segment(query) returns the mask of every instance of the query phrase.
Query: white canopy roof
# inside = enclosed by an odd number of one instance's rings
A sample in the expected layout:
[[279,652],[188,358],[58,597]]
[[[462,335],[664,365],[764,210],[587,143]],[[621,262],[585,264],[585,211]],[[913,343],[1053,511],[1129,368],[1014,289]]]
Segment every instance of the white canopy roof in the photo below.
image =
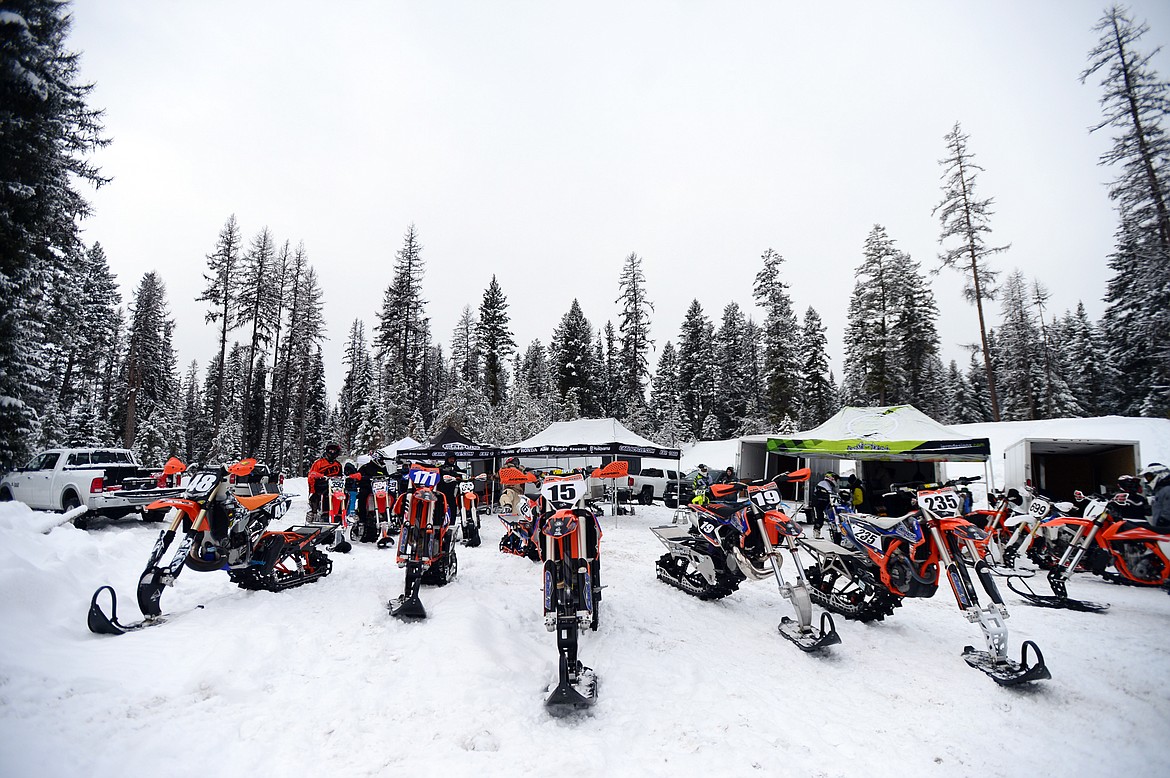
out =
[[613,418],[598,419],[581,419],[554,423],[532,437],[501,449],[501,455],[585,455],[608,454],[676,459],[679,455],[679,450],[666,448],[635,433]]

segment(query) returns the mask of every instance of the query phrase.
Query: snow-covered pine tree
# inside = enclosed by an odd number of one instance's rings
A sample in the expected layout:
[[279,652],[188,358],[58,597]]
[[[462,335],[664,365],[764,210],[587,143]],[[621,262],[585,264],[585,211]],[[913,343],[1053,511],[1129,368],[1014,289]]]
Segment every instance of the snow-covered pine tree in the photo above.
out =
[[578,300],[574,299],[553,334],[551,347],[552,357],[552,371],[555,376],[562,415],[561,419],[570,420],[583,416],[594,417],[601,413],[596,394],[596,374],[598,370],[594,354],[592,328],[582,311]]
[[242,456],[259,457],[263,454],[262,450],[265,418],[267,413],[268,395],[266,387],[267,381],[267,364],[265,356],[261,351],[256,357],[251,374],[251,385],[245,384],[246,389],[241,418]]
[[1080,76],[1082,83],[1092,76],[1101,76],[1103,118],[1090,132],[1112,127],[1115,143],[1099,162],[1118,171],[1108,191],[1118,210],[1119,222],[1115,251],[1108,258],[1113,275],[1108,284],[1105,298],[1107,305],[1102,327],[1112,363],[1121,379],[1111,382],[1111,410],[1128,415],[1170,416],[1170,278],[1170,151],[1170,142],[1164,123],[1170,110],[1170,85],[1160,78],[1150,63],[1158,50],[1141,52],[1140,40],[1149,30],[1148,25],[1135,23],[1124,8],[1116,5],[1109,7],[1094,29],[1101,37],[1089,54],[1089,64]]
[[1101,343],[1099,332],[1089,318],[1082,302],[1078,302],[1075,312],[1067,312],[1061,322],[1059,344],[1071,391],[1078,404],[1087,416],[1096,416],[1106,412],[1105,399],[1111,381],[1115,380],[1103,358],[1106,350]]
[[824,422],[838,410],[836,392],[831,382],[827,351],[827,330],[816,310],[811,306],[806,310],[800,332],[799,343],[800,367],[796,376],[801,400],[799,408],[800,414],[796,421],[801,430],[810,429]]
[[747,415],[748,401],[754,390],[750,384],[751,372],[747,354],[748,350],[744,335],[746,319],[738,304],[732,301],[724,309],[721,325],[716,332],[714,341],[715,393],[712,409],[717,425],[717,437],[721,439],[729,438],[737,433]]
[[[241,258],[233,284],[235,315],[233,329],[243,329],[249,333],[248,358],[244,378],[245,386],[251,387],[253,383],[252,376],[257,358],[271,341],[278,327],[279,310],[278,285],[273,282],[279,271],[277,251],[269,229],[266,225],[253,239],[251,245]],[[244,412],[251,414],[252,410],[245,405]]]
[[745,415],[738,427],[732,434],[738,436],[768,433],[771,427],[764,410],[763,334],[760,328],[751,317],[747,315],[744,326],[744,355],[745,383],[748,389]]
[[485,393],[491,406],[497,406],[505,399],[509,379],[506,367],[508,357],[514,353],[516,345],[509,323],[508,302],[494,273],[491,281],[483,296],[476,325],[476,343],[482,359]]
[[122,445],[136,450],[143,462],[149,466],[161,465],[176,450],[178,385],[172,341],[173,322],[169,317],[165,288],[158,274],[152,271],[144,275],[134,294],[126,352],[121,369],[123,393],[117,405],[117,414],[122,434]]
[[86,105],[92,85],[79,83],[79,56],[65,48],[71,22],[68,4],[51,0],[16,0],[3,4],[4,23],[0,25],[0,295],[0,437],[0,471],[23,463],[37,441],[39,413],[59,387],[60,376],[49,375],[46,362],[52,355],[41,349],[52,329],[73,326],[70,320],[49,322],[44,318],[45,298],[65,275],[65,266],[81,254],[77,221],[89,214],[89,206],[76,189],[79,182],[100,186],[107,181],[85,157],[109,141],[102,137],[101,112]]
[[714,435],[718,436],[718,423],[713,418],[708,426],[708,419],[715,402],[716,383],[713,346],[714,328],[697,299],[693,299],[684,317],[679,334],[678,359],[678,381],[684,420],[694,438],[702,438],[705,427]]
[[190,464],[196,462],[201,453],[210,447],[208,422],[203,413],[202,392],[198,374],[199,370],[197,361],[193,360],[190,364],[181,386],[182,400],[179,417],[181,448],[176,455],[185,463]]
[[521,359],[519,379],[524,382],[526,390],[531,397],[547,402],[556,391],[556,380],[550,369],[547,351],[539,339],[534,339],[529,345]]
[[[990,232],[992,198],[979,200],[975,192],[978,174],[984,170],[974,162],[974,154],[968,151],[968,137],[962,131],[958,121],[945,138],[948,156],[939,162],[944,168],[943,199],[932,212],[940,217],[941,230],[939,242],[945,248],[940,255],[941,267],[949,267],[966,274],[967,280],[964,289],[965,297],[976,306],[992,420],[1000,420],[1000,409],[983,307],[984,300],[996,299],[996,272],[988,267],[988,257],[1006,250],[1009,246],[989,247],[984,236]],[[946,243],[956,238],[953,246],[946,249]]]
[[616,332],[612,322],[607,320],[605,327],[599,335],[595,352],[596,361],[599,367],[597,374],[597,393],[602,415],[606,417],[623,418],[627,412],[625,371]]
[[897,325],[904,303],[905,266],[910,261],[908,255],[898,250],[882,225],[874,225],[865,241],[863,260],[854,273],[856,280],[848,311],[845,348],[845,376],[849,393],[848,402],[859,405],[889,405],[900,401],[905,396],[907,384],[905,366],[898,357],[902,343]]
[[1050,294],[1038,280],[1034,280],[1030,292],[1030,301],[1036,313],[1040,339],[1039,345],[1041,353],[1042,385],[1039,393],[1041,418],[1063,418],[1084,416],[1084,412],[1071,391],[1060,342],[1059,326],[1055,321],[1051,327],[1045,317],[1046,307]]
[[[221,366],[226,364],[228,336],[236,320],[235,276],[240,264],[240,252],[241,240],[236,216],[231,214],[220,231],[214,251],[206,257],[208,273],[204,274],[206,285],[201,296],[195,300],[210,303],[204,319],[208,323],[219,323],[218,344],[218,358],[213,359],[212,365]],[[225,376],[220,373],[209,377],[204,386],[211,403],[212,437],[217,439],[220,425],[225,418],[224,411]]]
[[355,440],[365,414],[365,406],[374,404],[373,391],[373,376],[372,361],[367,348],[364,323],[359,319],[355,319],[352,323],[343,359],[346,370],[337,403],[339,416],[338,441],[344,451],[356,451]]
[[652,412],[656,439],[665,445],[676,446],[685,441],[694,438],[688,426],[684,421],[679,383],[677,354],[671,341],[667,341],[661,350],[655,372],[652,380],[650,406]]
[[1037,419],[1041,417],[1043,382],[1043,359],[1040,334],[1031,306],[1026,282],[1021,272],[1017,270],[1010,274],[1001,289],[1001,322],[996,331],[998,346],[995,363],[1002,419],[1012,421]]
[[384,367],[386,432],[395,438],[408,433],[415,412],[420,406],[420,385],[423,379],[426,356],[430,343],[429,320],[425,314],[426,301],[422,295],[422,282],[425,271],[422,249],[415,226],[411,223],[404,237],[402,246],[396,253],[394,276],[384,295],[382,307],[376,327],[375,350]]
[[465,305],[462,310],[460,318],[452,335],[451,358],[452,372],[462,380],[466,382],[478,383],[480,372],[480,357],[476,340],[477,322],[470,305]]
[[784,257],[769,247],[761,257],[763,266],[754,279],[753,298],[766,314],[761,326],[765,340],[763,349],[764,395],[765,412],[769,421],[777,425],[784,417],[795,417],[798,413],[797,389],[792,379],[800,366],[793,337],[797,331],[797,322],[788,292],[788,285],[781,280],[781,267]]
[[934,419],[943,405],[943,392],[940,384],[944,370],[939,354],[939,338],[937,328],[938,311],[933,292],[923,276],[919,264],[903,253],[903,262],[897,282],[900,292],[897,316],[894,322],[893,333],[897,349],[895,357],[899,364],[902,380],[900,389],[893,401],[910,403]]
[[654,341],[650,338],[651,317],[654,307],[646,293],[646,282],[641,258],[632,251],[625,259],[619,282],[619,297],[614,301],[620,305],[619,321],[620,343],[620,375],[614,375],[622,381],[623,389],[618,396],[624,400],[626,408],[619,408],[615,415],[623,416],[626,409],[636,406],[640,409],[645,405],[645,390],[649,377],[649,355]]

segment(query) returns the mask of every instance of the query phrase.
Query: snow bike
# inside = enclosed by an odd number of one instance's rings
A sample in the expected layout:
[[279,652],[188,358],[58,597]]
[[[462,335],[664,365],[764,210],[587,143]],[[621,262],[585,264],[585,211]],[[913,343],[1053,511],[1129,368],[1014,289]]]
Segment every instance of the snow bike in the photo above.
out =
[[556,631],[559,656],[559,681],[544,703],[552,715],[561,716],[592,705],[596,701],[597,675],[578,660],[578,636],[581,628],[596,630],[599,622],[601,595],[599,547],[602,533],[595,514],[584,505],[587,489],[583,473],[573,473],[559,476],[546,476],[541,484],[540,511],[536,523],[543,569],[545,626],[550,631]]
[[[863,514],[840,514],[842,531],[855,548],[849,549],[827,541],[803,539],[802,545],[812,553],[816,563],[807,570],[814,601],[849,619],[868,621],[884,619],[907,597],[932,598],[943,577],[949,583],[959,607],[969,621],[979,623],[988,650],[982,652],[966,645],[962,656],[969,666],[980,670],[1001,685],[1007,686],[1050,678],[1042,653],[1033,641],[1023,641],[1020,663],[1007,657],[1007,610],[988,566],[975,544],[987,535],[962,517],[963,502],[953,486],[977,481],[978,477],[956,479],[941,485],[914,483],[893,485],[910,495],[911,511],[902,517],[880,517]],[[992,603],[981,607],[968,567],[973,567],[975,574]],[[1034,661],[1027,662],[1030,651]]]
[[[160,601],[164,587],[172,585],[185,566],[199,572],[226,570],[232,582],[245,589],[278,591],[314,581],[331,573],[331,560],[315,546],[320,540],[320,527],[294,527],[282,532],[267,532],[268,523],[285,512],[288,502],[280,492],[247,496],[234,493],[232,478],[249,476],[257,462],[253,459],[246,459],[231,465],[205,469],[193,475],[182,497],[161,499],[147,505],[147,510],[173,509],[170,524],[161,532],[138,583],[136,598],[144,620],[124,625],[117,620],[117,597],[112,587],[103,586],[94,592],[88,616],[89,630],[103,634],[118,634],[164,622]],[[177,536],[182,536],[170,563],[161,564],[163,556]],[[104,590],[110,592],[111,612],[107,615],[97,601]]]
[[388,530],[389,512],[392,502],[389,493],[390,478],[379,477],[370,480],[371,492],[366,499],[365,518],[362,518],[362,512],[358,510],[355,502],[348,518],[350,540],[354,542],[370,543],[378,540],[381,530]]
[[402,528],[403,518],[397,507],[403,493],[401,489],[402,480],[396,475],[392,475],[386,482],[385,489],[386,509],[384,513],[379,512],[377,548],[388,548],[393,545],[395,536]]
[[1065,528],[1073,530],[1072,539],[1046,577],[1054,595],[1038,594],[1025,585],[1023,589],[1010,588],[1030,604],[1042,606],[1100,613],[1108,608],[1108,604],[1078,600],[1068,597],[1066,583],[1082,563],[1090,572],[1114,583],[1152,587],[1165,586],[1170,579],[1170,559],[1166,556],[1170,545],[1170,534],[1160,532],[1144,521],[1133,521],[1121,517],[1116,513],[1128,503],[1128,493],[1120,492],[1111,498],[1078,496],[1084,498],[1084,516],[1059,516],[1046,519],[1041,523],[1044,529]]
[[485,481],[486,475],[482,474],[473,478],[459,479],[457,486],[457,493],[455,511],[455,541],[469,547],[478,547],[481,543],[480,533],[479,500],[475,490],[475,481]]
[[[830,614],[822,612],[819,629],[812,624],[812,602],[797,543],[803,532],[799,524],[790,518],[777,487],[781,484],[805,482],[810,476],[809,468],[780,474],[769,480],[712,485],[711,490],[714,499],[706,505],[691,503],[689,526],[670,525],[650,528],[668,550],[656,563],[657,578],[701,600],[719,599],[736,591],[741,581],[775,578],[782,596],[791,602],[798,616],[797,622],[785,615],[778,627],[780,633],[803,651],[812,652],[841,642]],[[786,549],[795,564],[796,582],[788,583],[781,570],[783,559],[780,548]],[[738,494],[746,494],[747,500],[736,501]]]
[[505,467],[500,469],[498,477],[502,486],[512,488],[521,492],[520,509],[519,514],[507,513],[498,516],[506,531],[499,543],[499,550],[503,553],[526,557],[535,562],[540,562],[540,552],[538,543],[534,533],[534,514],[538,506],[538,502],[522,495],[524,484],[538,482],[537,475],[517,468]]
[[445,585],[456,577],[458,564],[447,512],[445,496],[435,488],[439,481],[439,469],[414,464],[408,472],[408,491],[400,496],[394,511],[405,517],[397,548],[397,566],[405,569],[404,595],[390,600],[387,605],[392,616],[405,619],[425,619],[427,615],[419,597],[421,584]]

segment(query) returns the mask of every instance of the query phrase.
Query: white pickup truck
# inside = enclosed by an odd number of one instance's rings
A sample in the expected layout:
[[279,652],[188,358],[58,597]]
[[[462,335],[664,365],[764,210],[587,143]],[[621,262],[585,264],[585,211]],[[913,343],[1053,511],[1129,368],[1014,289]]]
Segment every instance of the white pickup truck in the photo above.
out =
[[110,448],[66,448],[45,450],[37,455],[25,466],[7,473],[0,481],[0,501],[17,500],[37,510],[70,511],[85,505],[89,512],[73,520],[76,527],[85,528],[87,515],[94,514],[116,518],[135,512],[142,512],[144,521],[159,521],[165,516],[166,511],[145,511],[143,507],[161,497],[174,496],[183,491],[178,488],[159,488],[158,475],[143,467],[131,450]]
[[642,468],[638,474],[630,476],[628,480],[633,497],[642,505],[650,505],[655,499],[663,500],[669,483],[676,481],[681,475],[673,469],[647,468]]

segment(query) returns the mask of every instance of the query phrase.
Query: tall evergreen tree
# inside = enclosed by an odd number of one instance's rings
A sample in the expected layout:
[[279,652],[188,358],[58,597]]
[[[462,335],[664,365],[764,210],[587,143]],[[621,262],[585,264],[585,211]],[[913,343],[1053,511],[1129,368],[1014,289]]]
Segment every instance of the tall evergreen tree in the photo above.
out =
[[579,303],[575,298],[554,332],[551,345],[553,370],[564,419],[597,416],[600,412],[594,380],[597,370],[593,346],[592,328],[582,311]]
[[1001,291],[1002,321],[996,333],[999,348],[996,354],[997,378],[1001,379],[1000,392],[1002,419],[1013,421],[1041,418],[1041,401],[1039,397],[1043,383],[1042,357],[1039,332],[1029,301],[1026,283],[1022,274],[1017,270],[1009,276]]
[[657,441],[668,446],[675,446],[694,440],[694,435],[685,419],[681,394],[677,353],[671,341],[667,341],[660,354],[652,384],[651,398]]
[[1075,312],[1066,313],[1062,320],[1059,340],[1063,361],[1068,373],[1070,390],[1084,413],[1089,416],[1100,415],[1105,412],[1105,397],[1107,388],[1114,380],[1102,356],[1105,352],[1097,329],[1089,319],[1083,303],[1078,303]]
[[391,436],[403,435],[413,423],[414,412],[419,410],[421,395],[420,388],[425,375],[425,364],[430,343],[429,320],[425,314],[426,301],[422,295],[422,282],[425,271],[422,249],[415,226],[411,224],[396,255],[394,276],[384,295],[382,308],[376,328],[375,347],[377,355],[385,370],[383,402],[387,415],[384,427]]
[[233,281],[235,300],[235,320],[233,329],[242,328],[250,331],[248,362],[245,372],[245,386],[253,386],[252,375],[257,356],[261,354],[261,349],[271,341],[278,326],[279,306],[277,295],[278,286],[272,282],[277,272],[277,252],[269,230],[266,225],[254,238],[248,250],[241,258],[236,277]]
[[799,350],[801,361],[798,377],[798,385],[801,398],[799,418],[795,420],[801,430],[810,429],[825,421],[837,411],[836,392],[832,384],[828,362],[826,330],[818,313],[811,305],[805,313],[800,333]]
[[510,320],[507,301],[494,273],[483,297],[476,326],[476,341],[482,358],[485,392],[491,405],[497,406],[505,399],[508,380],[506,367],[507,359],[515,350],[516,345],[509,327]]
[[845,384],[847,402],[861,405],[889,405],[900,401],[905,394],[906,380],[906,366],[898,356],[902,345],[898,324],[903,308],[903,293],[904,270],[910,257],[898,250],[882,225],[874,225],[866,239],[862,263],[855,272],[856,282],[849,306],[845,348]]
[[[968,274],[963,294],[976,306],[992,419],[997,422],[1001,417],[984,312],[983,301],[996,299],[996,272],[988,268],[988,257],[1006,250],[1008,246],[988,247],[984,235],[991,232],[990,223],[992,198],[979,200],[975,192],[978,173],[984,169],[974,163],[974,154],[968,151],[968,138],[957,121],[945,138],[948,156],[939,162],[945,168],[942,200],[932,213],[939,215],[941,225],[940,244],[945,247],[940,256],[941,265]],[[946,248],[946,242],[957,239],[952,248]]]
[[712,409],[718,423],[718,434],[720,438],[727,438],[737,435],[747,416],[748,405],[753,390],[749,382],[751,374],[748,358],[748,346],[744,337],[746,319],[738,304],[733,302],[725,306],[721,324],[715,334],[714,349],[716,384],[715,398]]
[[763,359],[765,388],[764,393],[767,418],[775,426],[798,415],[798,399],[792,377],[798,370],[799,359],[793,341],[793,335],[797,330],[797,323],[788,292],[788,285],[781,280],[781,266],[784,261],[783,257],[769,247],[761,257],[764,265],[755,278],[752,297],[765,312],[762,328],[765,339]]
[[1116,248],[1108,260],[1114,275],[1109,281],[1105,298],[1107,307],[1102,324],[1110,351],[1110,361],[1124,378],[1113,383],[1112,404],[1118,413],[1170,416],[1170,272],[1170,139],[1163,124],[1170,110],[1170,85],[1160,79],[1150,63],[1157,51],[1141,52],[1140,39],[1150,30],[1146,24],[1135,24],[1124,8],[1115,5],[1107,9],[1094,29],[1101,37],[1089,54],[1089,65],[1081,75],[1082,83],[1092,76],[1101,77],[1103,118],[1090,132],[1112,127],[1115,143],[1099,162],[1118,171],[1109,191],[1119,213]]
[[465,382],[479,383],[480,371],[480,355],[476,338],[477,322],[474,313],[469,305],[465,305],[463,309],[452,336],[451,360],[453,376]]
[[172,339],[173,322],[169,317],[165,288],[157,273],[151,272],[144,275],[135,293],[131,308],[131,319],[126,352],[121,370],[123,394],[117,406],[123,446],[136,449],[146,465],[160,465],[177,450],[176,441],[178,434],[175,424],[177,413],[178,388]]
[[642,259],[632,251],[626,258],[619,281],[619,296],[616,301],[620,305],[619,326],[621,349],[621,359],[617,362],[622,368],[623,376],[614,376],[621,379],[624,390],[620,394],[628,404],[644,405],[646,383],[649,379],[649,354],[653,341],[650,337],[651,313],[654,309],[653,303],[647,298],[645,277],[642,267]]
[[[688,309],[680,329],[678,353],[678,367],[679,384],[684,420],[693,436],[702,439],[713,439],[719,435],[719,424],[714,418],[708,423],[708,417],[714,405],[716,388],[713,343],[714,327],[695,298]],[[704,428],[713,437],[703,437]]]
[[0,366],[0,471],[24,462],[39,434],[38,414],[57,394],[56,378],[48,373],[45,361],[53,356],[42,349],[47,333],[64,322],[47,320],[40,304],[68,276],[67,267],[82,255],[77,222],[89,214],[89,206],[76,189],[78,182],[100,186],[107,181],[86,157],[109,141],[102,137],[101,113],[86,104],[93,85],[79,83],[79,55],[65,48],[71,22],[67,3],[50,0],[12,0],[4,4],[4,23],[0,24]]
[[[195,300],[209,302],[209,308],[205,315],[206,323],[220,323],[218,356],[211,364],[223,367],[226,363],[228,337],[237,319],[236,297],[233,292],[235,276],[240,264],[240,238],[238,225],[234,213],[228,219],[219,234],[214,252],[207,256],[208,273],[203,276],[207,283],[202,294]],[[211,414],[213,437],[217,436],[223,417],[225,375],[221,373],[207,378],[205,389],[211,400]]]

